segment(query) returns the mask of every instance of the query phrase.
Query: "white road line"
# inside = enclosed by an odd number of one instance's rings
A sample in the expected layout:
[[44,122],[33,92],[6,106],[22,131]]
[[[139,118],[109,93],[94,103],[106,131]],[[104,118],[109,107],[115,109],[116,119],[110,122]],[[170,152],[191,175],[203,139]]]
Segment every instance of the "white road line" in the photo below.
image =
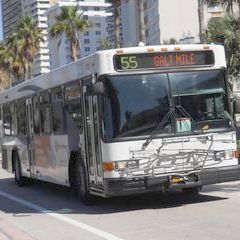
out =
[[43,213],[62,221],[75,226],[89,232],[94,234],[104,239],[109,240],[124,240],[111,234],[91,226],[81,222],[74,220],[70,218],[46,209],[38,205],[34,204],[30,202],[14,196],[5,192],[1,191],[0,192],[0,196],[1,196],[8,199],[13,201],[30,208],[38,211],[41,213]]

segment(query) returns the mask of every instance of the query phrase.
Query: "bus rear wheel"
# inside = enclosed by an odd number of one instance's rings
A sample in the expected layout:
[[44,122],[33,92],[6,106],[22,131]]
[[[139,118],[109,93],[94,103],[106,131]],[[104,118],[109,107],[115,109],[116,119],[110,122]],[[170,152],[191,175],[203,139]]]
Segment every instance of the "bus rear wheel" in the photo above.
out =
[[89,192],[88,180],[87,178],[85,166],[82,160],[78,159],[76,162],[75,175],[75,186],[77,191],[78,197],[83,204],[87,205],[91,205],[93,202],[93,197]]
[[17,153],[15,153],[14,156],[14,171],[15,183],[19,186],[24,186],[26,184],[26,180],[25,177],[22,176],[22,173],[20,161],[19,157]]

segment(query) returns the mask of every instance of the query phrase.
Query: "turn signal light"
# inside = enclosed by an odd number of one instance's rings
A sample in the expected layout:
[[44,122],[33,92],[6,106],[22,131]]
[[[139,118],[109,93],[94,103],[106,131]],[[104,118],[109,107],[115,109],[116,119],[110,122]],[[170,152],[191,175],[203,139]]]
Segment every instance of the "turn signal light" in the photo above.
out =
[[175,47],[174,50],[177,51],[181,51],[181,48],[179,47]]
[[165,52],[168,51],[168,48],[161,48],[161,51]]
[[123,50],[117,50],[116,53],[119,54],[123,54],[124,53]]
[[114,169],[114,163],[112,162],[105,162],[101,165],[103,166],[103,171],[113,171]]
[[154,49],[153,48],[149,48],[148,47],[147,52],[154,52]]

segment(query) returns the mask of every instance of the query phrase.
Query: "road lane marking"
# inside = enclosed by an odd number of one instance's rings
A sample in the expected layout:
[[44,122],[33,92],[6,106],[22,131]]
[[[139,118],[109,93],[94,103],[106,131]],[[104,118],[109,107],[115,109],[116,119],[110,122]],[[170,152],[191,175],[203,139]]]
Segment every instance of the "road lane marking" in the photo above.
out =
[[75,226],[89,232],[94,234],[104,239],[109,240],[124,240],[120,238],[113,235],[109,233],[96,228],[86,224],[72,219],[68,217],[62,215],[53,211],[46,209],[38,205],[34,204],[30,202],[14,196],[8,193],[1,191],[0,192],[0,196],[1,196],[8,199],[25,206],[29,208],[33,209],[41,213],[43,213],[62,221]]

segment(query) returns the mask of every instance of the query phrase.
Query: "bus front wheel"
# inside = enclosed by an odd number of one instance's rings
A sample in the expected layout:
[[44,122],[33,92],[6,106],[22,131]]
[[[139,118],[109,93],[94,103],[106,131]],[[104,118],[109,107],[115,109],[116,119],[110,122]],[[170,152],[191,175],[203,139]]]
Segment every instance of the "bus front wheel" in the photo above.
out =
[[78,159],[76,162],[76,166],[75,171],[76,169],[75,178],[75,184],[78,196],[81,202],[87,205],[91,205],[93,200],[93,197],[89,192],[88,182],[86,172],[85,166],[82,160]]

